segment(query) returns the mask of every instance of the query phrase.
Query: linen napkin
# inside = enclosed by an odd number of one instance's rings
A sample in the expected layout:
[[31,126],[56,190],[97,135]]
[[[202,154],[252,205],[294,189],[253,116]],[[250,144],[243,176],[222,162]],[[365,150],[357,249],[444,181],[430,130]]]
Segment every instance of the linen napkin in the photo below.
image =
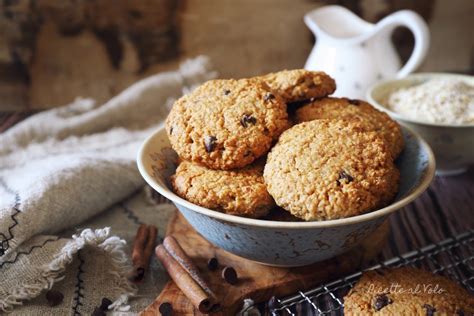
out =
[[[118,311],[126,311],[128,298],[136,293],[136,288],[126,280],[130,267],[128,250],[125,239],[132,240],[138,223],[144,222],[158,224],[161,235],[172,208],[169,204],[150,204],[142,190],[144,183],[137,169],[135,159],[139,146],[150,133],[162,125],[173,101],[199,84],[215,76],[206,57],[201,56],[184,62],[177,71],[158,74],[139,81],[103,105],[98,104],[91,99],[78,99],[71,104],[34,115],[0,135],[0,313],[39,296],[26,306],[14,309],[14,313],[27,315],[40,314],[90,314],[105,296],[115,302],[109,307]],[[60,289],[64,297],[63,302],[55,308],[50,308],[42,294],[53,287]],[[154,293],[164,281],[154,275],[153,286],[147,285],[149,291]],[[78,226],[86,229],[75,231]]]

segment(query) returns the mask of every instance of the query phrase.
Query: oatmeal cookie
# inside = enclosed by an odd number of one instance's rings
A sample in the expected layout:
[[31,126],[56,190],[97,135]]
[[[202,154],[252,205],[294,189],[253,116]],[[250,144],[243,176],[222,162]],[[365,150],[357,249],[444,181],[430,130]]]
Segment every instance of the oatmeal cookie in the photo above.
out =
[[365,101],[342,98],[328,97],[316,100],[298,109],[295,116],[296,123],[320,119],[338,119],[342,118],[359,119],[366,125],[367,130],[371,130],[379,132],[385,138],[394,158],[398,157],[404,146],[403,136],[401,130],[400,125],[389,117],[386,113],[379,111]]
[[295,216],[308,221],[315,220],[325,220],[349,217],[380,208],[392,200],[398,189],[399,171],[395,166],[388,148],[382,137],[377,132],[367,132],[358,121],[321,119],[298,124],[283,133],[268,155],[264,171],[264,178],[269,192],[279,206],[289,211]]
[[175,102],[166,121],[166,128],[171,145],[181,158],[198,163],[213,169],[221,169],[225,170],[244,167],[268,152],[273,142],[289,125],[286,105],[280,97],[272,92],[266,84],[258,80],[252,79],[245,79],[231,80],[212,80],[205,83],[190,94],[183,97]]
[[302,69],[297,69],[293,70],[285,70],[258,77],[266,82],[270,87],[273,90],[282,96],[287,103],[297,102],[314,98],[321,98],[333,93],[336,88],[336,84],[333,78],[323,72],[310,71]]
[[267,190],[263,178],[263,163],[259,161],[242,169],[238,169],[230,171],[209,169],[203,166],[190,162],[182,161],[178,167],[175,174],[171,178],[171,183],[174,190],[178,195],[195,204],[218,211],[229,214],[248,217],[257,218],[264,216],[275,206],[274,202]]
[[427,271],[409,267],[371,271],[365,273],[344,299],[344,315],[351,315],[466,315],[474,315],[474,298],[464,289],[452,281],[442,276],[433,274]]

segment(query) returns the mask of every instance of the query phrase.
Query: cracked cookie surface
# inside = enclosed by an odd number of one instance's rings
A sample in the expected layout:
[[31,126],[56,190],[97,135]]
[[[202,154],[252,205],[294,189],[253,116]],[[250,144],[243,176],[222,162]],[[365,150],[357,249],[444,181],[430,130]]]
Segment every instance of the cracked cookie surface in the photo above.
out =
[[391,119],[387,114],[376,109],[368,103],[363,101],[344,98],[329,97],[316,100],[300,108],[296,112],[296,121],[297,123],[319,119],[358,119],[364,122],[367,130],[371,130],[379,132],[385,138],[394,158],[398,157],[404,146],[403,137],[400,126],[397,122]]
[[289,125],[286,105],[281,97],[272,92],[265,83],[255,79],[226,80],[211,80],[198,87],[194,92],[181,98],[175,102],[166,121],[166,128],[172,147],[178,154],[183,159],[195,162],[213,169],[222,169],[226,170],[244,167],[268,152],[273,142]]
[[330,76],[323,72],[311,71],[300,69],[296,69],[292,70],[285,70],[258,77],[267,83],[270,87],[273,90],[282,96],[285,102],[289,103],[318,98],[324,97],[334,92],[336,88],[336,83]]
[[365,272],[361,278],[344,299],[344,315],[466,315],[474,315],[474,297],[454,282],[442,276],[436,275],[424,270],[408,267],[389,269]]
[[182,161],[176,170],[176,173],[170,179],[174,191],[180,196],[191,202],[207,208],[229,214],[248,217],[257,218],[267,215],[271,208],[275,206],[273,199],[267,191],[263,178],[263,162],[259,161],[242,169],[232,170],[215,170],[204,167],[191,162]]
[[269,192],[279,206],[287,210],[295,216],[308,221],[336,219],[358,215],[384,206],[392,200],[398,190],[399,172],[394,164],[388,148],[382,137],[377,132],[367,132],[359,121],[345,120],[329,120],[323,119],[298,124],[284,132],[269,154],[264,170],[264,178]]

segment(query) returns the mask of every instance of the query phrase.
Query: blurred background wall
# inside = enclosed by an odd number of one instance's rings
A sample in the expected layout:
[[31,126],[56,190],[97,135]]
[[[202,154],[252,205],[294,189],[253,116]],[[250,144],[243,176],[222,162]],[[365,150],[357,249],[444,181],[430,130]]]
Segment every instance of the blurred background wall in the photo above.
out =
[[[474,0],[342,0],[336,1],[308,0],[57,0],[0,0],[0,110],[34,110],[66,104],[78,96],[95,98],[100,102],[107,100],[138,79],[151,74],[176,67],[180,60],[201,54],[208,54],[222,77],[243,77],[288,68],[302,68],[315,40],[303,22],[303,14],[319,6],[330,4],[344,5],[366,20],[376,22],[391,12],[403,9],[414,9],[428,21],[432,37],[429,55],[419,71],[457,71],[472,72],[474,68]],[[401,29],[394,32],[393,39],[403,60],[410,55],[413,43],[412,35],[406,30]]]

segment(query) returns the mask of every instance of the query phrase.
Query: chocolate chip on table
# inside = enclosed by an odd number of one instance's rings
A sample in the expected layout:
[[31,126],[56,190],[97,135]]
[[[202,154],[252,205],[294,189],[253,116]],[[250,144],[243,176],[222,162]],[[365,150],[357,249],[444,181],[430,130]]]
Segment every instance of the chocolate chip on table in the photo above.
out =
[[204,141],[205,148],[208,153],[212,152],[215,149],[216,145],[217,138],[214,136],[205,136]]
[[348,102],[352,105],[356,105],[356,106],[360,105],[360,101],[355,99],[348,99]]
[[145,269],[143,268],[138,268],[137,270],[136,268],[135,275],[133,277],[133,281],[136,282],[142,281],[144,277],[145,271]]
[[171,304],[168,302],[163,302],[159,307],[159,312],[164,316],[171,316],[173,312],[173,308]]
[[426,309],[426,316],[433,316],[436,311],[436,310],[437,309],[432,306],[428,304],[424,304],[422,307]]
[[348,183],[353,181],[354,179],[351,175],[346,172],[347,171],[342,170],[339,174],[339,177],[338,182],[340,182],[342,180],[347,180]]
[[392,303],[392,300],[385,294],[380,294],[382,295],[377,295],[375,298],[374,305],[374,309],[377,311],[381,310],[384,307]]
[[215,271],[218,267],[218,259],[215,257],[213,257],[209,259],[207,263],[207,266],[210,271]]
[[51,290],[46,293],[46,298],[50,307],[53,307],[58,305],[62,303],[64,298],[64,295],[60,292],[56,290]]
[[112,301],[111,300],[107,298],[103,298],[101,302],[101,304],[99,308],[100,308],[105,311],[109,309],[108,308],[112,303]]
[[270,311],[275,309],[279,307],[280,304],[279,303],[276,297],[274,296],[272,296],[267,303],[267,306]]
[[258,120],[254,117],[250,115],[244,114],[240,121],[241,125],[246,128],[250,124],[255,125],[257,121]]
[[93,316],[106,316],[106,312],[99,307],[96,307],[93,312],[92,315]]
[[276,97],[271,93],[267,93],[264,97],[264,101],[268,101],[273,99]]
[[238,279],[237,273],[236,272],[234,268],[230,267],[225,267],[222,272],[222,278],[228,283],[234,285],[237,283]]
[[224,95],[229,95],[231,91],[227,89],[224,90]]

